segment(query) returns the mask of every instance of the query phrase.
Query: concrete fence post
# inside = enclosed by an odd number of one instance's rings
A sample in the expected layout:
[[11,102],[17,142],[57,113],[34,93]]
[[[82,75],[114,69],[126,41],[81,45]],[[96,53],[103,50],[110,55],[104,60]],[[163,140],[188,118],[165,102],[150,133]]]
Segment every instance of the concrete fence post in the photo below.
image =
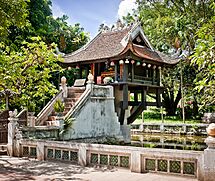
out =
[[43,142],[37,142],[37,149],[36,147],[37,153],[37,158],[40,162],[41,161],[45,160],[45,146]]
[[82,166],[86,166],[87,164],[87,150],[85,144],[80,144],[80,146],[78,152],[78,163]]
[[164,128],[164,124],[162,122],[160,125],[160,132],[163,133],[165,129]]
[[208,148],[204,150],[204,165],[203,163],[204,167],[204,181],[214,181],[215,177],[215,137],[214,137],[208,136],[210,137],[207,137],[205,141],[208,146]]
[[17,124],[18,118],[16,118],[17,111],[9,111],[9,116],[8,121],[9,119],[8,128],[8,141],[7,148],[9,156],[13,156],[14,152],[14,148],[15,142],[14,144],[15,134],[16,128],[18,124],[18,122]]
[[209,125],[207,129],[206,129],[209,136],[205,139],[205,143],[206,143],[208,147],[204,151],[204,156],[203,160],[204,164],[203,163],[204,173],[204,181],[214,181],[215,177],[215,124],[213,123]]
[[133,151],[131,154],[131,163],[130,168],[132,172],[141,173],[141,155],[139,151]]

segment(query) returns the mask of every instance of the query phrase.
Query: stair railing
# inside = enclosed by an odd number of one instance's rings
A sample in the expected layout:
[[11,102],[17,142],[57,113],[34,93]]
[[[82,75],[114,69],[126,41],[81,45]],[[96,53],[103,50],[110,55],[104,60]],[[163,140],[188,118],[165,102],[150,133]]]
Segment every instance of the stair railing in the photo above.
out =
[[61,89],[46,105],[40,112],[37,116],[36,121],[36,125],[42,125],[45,120],[46,119],[47,119],[49,115],[53,110],[54,109],[53,107],[55,103],[58,99],[63,100],[63,92],[65,92]]

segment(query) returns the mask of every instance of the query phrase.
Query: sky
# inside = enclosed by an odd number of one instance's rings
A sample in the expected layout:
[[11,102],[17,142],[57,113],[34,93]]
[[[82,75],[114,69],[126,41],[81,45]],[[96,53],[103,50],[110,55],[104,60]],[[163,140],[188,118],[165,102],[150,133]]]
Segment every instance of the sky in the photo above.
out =
[[93,38],[98,32],[99,25],[103,23],[109,26],[113,24],[117,21],[118,18],[122,19],[122,15],[123,16],[127,15],[128,12],[132,13],[132,9],[136,9],[137,7],[135,4],[135,0],[52,0],[52,9],[53,15],[56,19],[56,17],[60,17],[65,14],[69,17],[68,22],[70,25],[74,25],[76,23],[80,23],[81,27],[83,27],[85,32],[89,32],[90,33],[90,37]]

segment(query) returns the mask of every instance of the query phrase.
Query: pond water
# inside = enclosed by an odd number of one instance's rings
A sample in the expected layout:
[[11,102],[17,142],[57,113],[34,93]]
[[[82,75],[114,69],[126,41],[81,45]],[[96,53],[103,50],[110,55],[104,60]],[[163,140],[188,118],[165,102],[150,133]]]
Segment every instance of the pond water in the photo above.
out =
[[154,134],[148,133],[144,133],[140,134],[132,134],[131,137],[132,142],[131,143],[132,146],[146,147],[153,148],[161,148],[172,149],[187,150],[191,150],[202,151],[206,148],[207,148],[206,144],[204,142],[206,136],[183,135],[170,134],[166,134],[152,133]]

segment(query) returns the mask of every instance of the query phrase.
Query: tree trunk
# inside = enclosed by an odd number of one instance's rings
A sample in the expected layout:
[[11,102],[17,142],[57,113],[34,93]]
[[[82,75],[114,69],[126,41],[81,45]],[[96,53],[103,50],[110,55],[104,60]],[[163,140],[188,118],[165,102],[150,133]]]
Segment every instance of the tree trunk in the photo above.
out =
[[175,99],[174,100],[175,95],[174,97],[174,92],[173,90],[167,91],[169,90],[164,91],[163,96],[163,106],[166,110],[167,114],[167,116],[175,116],[176,114],[176,112],[177,106],[181,98],[181,91],[180,88]]

